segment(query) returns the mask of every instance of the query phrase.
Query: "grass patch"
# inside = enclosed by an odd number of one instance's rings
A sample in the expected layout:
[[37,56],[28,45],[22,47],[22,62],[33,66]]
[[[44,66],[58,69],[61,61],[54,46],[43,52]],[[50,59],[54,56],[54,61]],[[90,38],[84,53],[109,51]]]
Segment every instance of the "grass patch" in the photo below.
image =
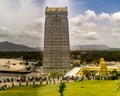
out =
[[[76,82],[70,83],[66,83],[66,88],[64,92],[64,96],[117,96],[117,91],[116,93],[117,85],[118,80],[113,81],[107,80],[103,80],[101,81],[85,81],[82,83],[83,82]],[[59,91],[59,84],[55,84],[57,85],[48,85],[40,87],[38,86],[39,87],[27,86],[23,86],[10,88],[6,90],[2,91],[0,91],[0,96],[59,96],[58,89]],[[83,84],[83,88],[81,88],[82,84]]]

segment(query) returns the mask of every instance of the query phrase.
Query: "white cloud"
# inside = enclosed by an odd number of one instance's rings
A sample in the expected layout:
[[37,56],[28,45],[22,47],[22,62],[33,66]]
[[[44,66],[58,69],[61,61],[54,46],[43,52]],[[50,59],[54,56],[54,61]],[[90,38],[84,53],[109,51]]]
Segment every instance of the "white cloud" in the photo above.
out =
[[1,26],[0,25],[0,30],[5,31],[3,30],[7,31],[9,29],[7,27]]
[[[73,34],[71,35],[70,35],[72,39],[71,42],[71,44],[104,44],[109,46],[114,47],[120,47],[120,44],[117,43],[118,41],[120,42],[120,38],[119,40],[120,35],[120,12],[112,13],[114,14],[104,13],[97,14],[93,11],[90,10],[86,11],[86,12],[75,17],[70,19],[70,26],[72,26],[70,30],[70,34]],[[116,42],[117,44],[117,46],[116,46]]]
[[112,14],[113,19],[116,20],[120,20],[120,12],[115,12],[117,13]]
[[41,46],[43,46],[43,38],[44,33],[43,35],[44,27],[44,9],[47,5],[50,6],[69,6],[70,2],[69,4],[68,0],[0,0],[0,34],[0,41],[9,41],[15,43],[23,44],[25,45],[32,46],[36,47],[40,45]]
[[113,22],[115,25],[120,25],[120,12],[115,12],[117,13],[112,14]]
[[89,32],[87,33],[81,34],[82,37],[89,40],[96,40],[100,38],[96,32]]
[[24,45],[27,45],[33,47],[43,46],[43,38],[44,40],[43,36],[44,38],[43,34],[44,26],[43,27],[44,23],[43,24],[44,19],[42,18],[38,18],[34,20],[33,20],[27,25],[25,27],[18,30],[17,31],[15,38],[14,37],[13,42],[17,43],[21,43],[19,44],[24,43]]
[[112,19],[110,14],[106,13],[102,12],[104,13],[99,14],[98,16],[100,20],[108,20],[108,21]]
[[[6,40],[16,43],[37,47],[40,43],[42,47],[43,46],[43,42],[44,34],[43,36],[44,26],[44,8],[47,6],[67,6],[69,11],[71,5],[71,1],[69,0],[25,0],[0,0],[0,41],[8,41]],[[116,45],[117,42],[120,42],[119,35],[120,37],[120,12],[110,13],[105,13],[105,12],[98,14],[92,10],[86,10],[82,15],[82,13],[75,17],[69,19],[70,23],[70,35],[71,45],[76,44],[99,44],[99,43],[111,46],[112,47],[116,46],[116,47],[120,47],[120,44],[117,44],[117,46]],[[39,5],[38,2],[38,1],[39,1]],[[69,14],[70,16],[70,11]]]
[[46,0],[46,6],[51,6],[49,7],[53,6],[51,7],[58,6],[56,7],[61,6],[69,6],[70,1],[66,0]]
[[120,37],[120,33],[112,33],[112,34],[116,39],[116,37]]
[[13,27],[19,27],[23,25],[23,26],[31,21],[31,19],[34,19],[39,17],[40,16],[40,12],[39,7],[35,7],[37,6],[33,3],[33,0],[15,0],[13,1],[17,3],[14,4],[12,0],[1,0],[0,3],[1,7],[0,5],[0,15],[1,13],[0,17],[0,21],[3,23],[1,24],[6,26]]
[[66,4],[64,3],[68,4],[68,0],[55,0],[62,4]]
[[[41,44],[42,47],[42,45],[43,29],[44,29],[43,26],[44,23],[43,18],[43,12],[41,12],[45,10],[41,10],[41,7],[43,7],[45,1],[41,0],[39,0],[39,2],[37,0],[0,0],[0,38],[1,36],[0,41],[8,41],[12,42],[26,45],[30,46],[34,46],[35,47]],[[39,6],[37,4],[39,3]]]
[[88,10],[85,12],[86,19],[92,19],[90,20],[94,19],[93,20],[97,18],[96,13],[94,11]]

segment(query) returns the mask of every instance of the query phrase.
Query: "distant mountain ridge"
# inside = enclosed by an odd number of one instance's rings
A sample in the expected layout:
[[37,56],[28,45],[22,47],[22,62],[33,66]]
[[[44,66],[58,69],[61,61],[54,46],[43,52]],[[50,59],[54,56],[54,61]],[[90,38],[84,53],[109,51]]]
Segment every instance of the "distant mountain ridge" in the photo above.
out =
[[2,42],[0,42],[0,51],[40,51],[40,49],[36,48],[32,48],[24,45],[16,44],[6,41]]
[[[43,48],[41,47],[34,48],[19,44],[16,44],[6,41],[2,42],[0,42],[0,51],[43,51]],[[69,47],[71,48],[69,49],[74,50],[84,50],[82,51],[87,50],[120,50],[120,48],[111,48],[105,45],[73,45]]]
[[105,45],[72,45],[70,49],[73,50],[120,50],[120,48],[111,48]]

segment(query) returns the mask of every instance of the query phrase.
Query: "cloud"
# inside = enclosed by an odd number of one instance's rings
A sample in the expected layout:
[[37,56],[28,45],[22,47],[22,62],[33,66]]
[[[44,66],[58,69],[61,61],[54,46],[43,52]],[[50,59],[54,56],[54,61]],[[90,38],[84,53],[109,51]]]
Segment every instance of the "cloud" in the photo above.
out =
[[83,33],[85,34],[81,34],[82,37],[89,40],[95,40],[99,39],[99,37],[97,33],[95,32],[88,32],[87,34]]
[[63,6],[69,6],[70,2],[70,0],[46,0],[46,4],[44,5],[49,6],[51,7],[52,5],[52,7],[57,6],[57,7],[60,6],[60,7]]
[[94,19],[93,20],[97,18],[96,13],[94,11],[88,10],[85,12],[86,19],[90,20]]
[[0,41],[10,41],[10,42],[22,44],[34,47],[43,46],[43,42],[44,36],[43,37],[44,25],[44,10],[46,6],[55,6],[53,5],[60,6],[68,6],[69,4],[69,0],[1,0],[0,3],[0,27]]
[[110,14],[106,13],[102,12],[104,13],[99,14],[98,17],[100,20],[111,20],[111,18]]
[[113,46],[120,47],[120,44],[117,44],[117,46],[116,45],[117,42],[115,41],[119,41],[120,43],[119,35],[120,37],[120,12],[116,12],[111,14],[112,13],[105,13],[103,12],[99,14],[97,14],[93,11],[92,10],[88,10],[83,13],[84,14],[79,14],[79,15],[70,19],[70,26],[73,26],[71,27],[70,28],[70,35],[71,33],[70,37],[72,38],[71,43],[72,44],[76,43],[77,41],[77,44],[83,44],[83,40],[84,41],[88,41],[89,39],[89,42],[84,42],[84,43],[89,44],[99,44],[99,43],[107,45],[113,47]]
[[11,31],[12,30],[4,26],[0,26],[0,37],[2,38],[6,37],[4,38],[13,37],[11,36],[15,34]]
[[[14,34],[12,39],[10,38],[8,39],[15,43],[17,43],[27,45],[33,47],[43,46],[43,38],[44,40],[43,36],[44,38],[43,33],[44,25],[43,27],[44,23],[43,24],[44,20],[43,18],[38,18],[34,20],[33,20],[27,25],[23,27],[18,30],[13,30],[13,33],[17,33],[15,34]],[[10,31],[9,34],[11,34]]]
[[112,33],[112,34],[114,38],[119,37],[120,37],[120,33]]
[[10,41],[10,42],[22,44],[30,46],[37,47],[42,43],[43,31],[44,27],[43,29],[44,22],[43,15],[43,11],[45,10],[42,10],[45,4],[45,0],[0,0],[0,38],[1,36],[0,41]]
[[0,25],[0,30],[3,31],[7,31],[9,29],[7,27],[1,26]]
[[113,21],[115,25],[120,25],[120,12],[114,12],[116,13],[112,14]]
[[[0,0],[0,41],[10,41],[10,42],[22,44],[34,47],[43,46],[44,32],[44,10],[46,6],[67,6],[69,11],[69,16],[71,12],[71,9],[74,9],[70,7],[72,5],[71,0]],[[98,14],[93,10],[86,10],[85,12],[75,16],[76,17],[69,17],[70,27],[70,39],[71,45],[76,44],[103,44],[112,46],[116,46],[116,42],[120,42],[119,35],[120,37],[120,12],[108,13],[103,12]],[[120,44],[117,44],[117,47],[120,47]]]
[[14,2],[11,0],[1,0],[0,3],[0,15],[1,13],[0,17],[0,21],[3,22],[1,23],[10,27],[15,27],[13,26],[19,27],[23,25],[23,26],[31,21],[31,19],[33,19],[37,18],[41,15],[40,8],[41,7],[36,6],[36,3],[32,2],[35,0],[14,0]]

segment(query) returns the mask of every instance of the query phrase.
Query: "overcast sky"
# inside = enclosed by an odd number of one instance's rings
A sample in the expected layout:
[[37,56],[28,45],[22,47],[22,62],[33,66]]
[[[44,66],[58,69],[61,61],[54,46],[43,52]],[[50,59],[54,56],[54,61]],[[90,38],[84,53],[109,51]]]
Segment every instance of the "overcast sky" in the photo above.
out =
[[0,0],[0,42],[5,41],[7,41],[19,44],[23,44],[28,46],[35,47],[43,46],[44,38],[44,11],[46,6],[50,6],[54,7],[58,6],[67,6],[68,8],[69,15],[70,37],[70,44],[73,45],[102,44],[106,45],[110,47],[119,47],[120,49],[120,0]]

